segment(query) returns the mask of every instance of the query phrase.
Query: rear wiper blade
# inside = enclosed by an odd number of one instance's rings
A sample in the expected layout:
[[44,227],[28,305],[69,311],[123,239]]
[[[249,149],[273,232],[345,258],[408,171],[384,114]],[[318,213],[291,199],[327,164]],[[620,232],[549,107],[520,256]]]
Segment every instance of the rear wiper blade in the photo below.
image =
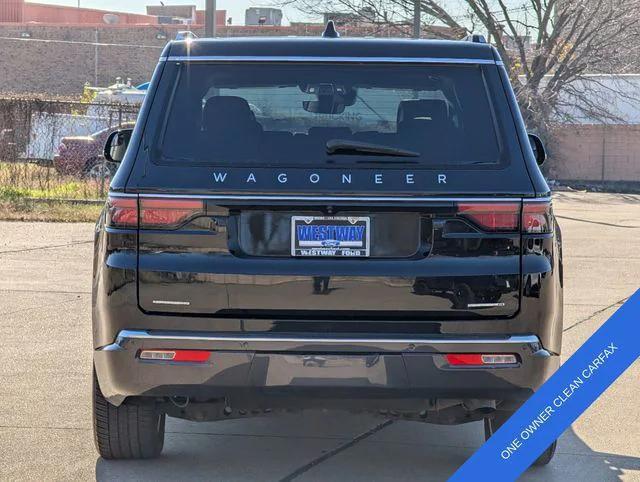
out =
[[420,153],[404,149],[370,143],[337,139],[327,141],[326,146],[327,154],[332,155],[340,154],[345,155],[373,155],[384,156],[407,157],[419,157]]

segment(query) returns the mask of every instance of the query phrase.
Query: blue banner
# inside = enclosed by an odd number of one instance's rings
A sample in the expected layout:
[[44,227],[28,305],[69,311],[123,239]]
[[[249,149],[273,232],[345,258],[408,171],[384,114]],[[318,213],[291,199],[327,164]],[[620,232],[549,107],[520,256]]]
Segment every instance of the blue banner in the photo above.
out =
[[638,290],[559,369],[555,374],[536,391],[482,447],[459,468],[449,481],[477,481],[480,473],[494,481],[515,481],[606,389],[640,356],[640,290]]

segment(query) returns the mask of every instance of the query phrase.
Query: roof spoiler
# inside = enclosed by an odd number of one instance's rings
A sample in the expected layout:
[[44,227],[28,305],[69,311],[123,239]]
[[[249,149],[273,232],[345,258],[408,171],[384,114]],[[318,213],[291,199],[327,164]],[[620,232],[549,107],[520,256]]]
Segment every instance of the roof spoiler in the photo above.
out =
[[487,43],[485,36],[480,34],[473,34],[473,33],[464,37],[462,40],[465,41],[476,43],[483,43],[483,44]]

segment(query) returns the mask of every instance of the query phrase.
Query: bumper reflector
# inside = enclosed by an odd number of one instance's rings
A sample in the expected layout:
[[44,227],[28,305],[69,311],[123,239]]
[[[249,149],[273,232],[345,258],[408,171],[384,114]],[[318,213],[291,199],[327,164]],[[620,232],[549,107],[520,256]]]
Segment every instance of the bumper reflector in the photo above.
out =
[[139,359],[147,360],[181,362],[200,363],[206,362],[210,356],[210,352],[202,350],[144,350],[139,353]]
[[512,354],[447,354],[446,357],[448,363],[452,366],[479,366],[494,365],[517,364],[517,357]]

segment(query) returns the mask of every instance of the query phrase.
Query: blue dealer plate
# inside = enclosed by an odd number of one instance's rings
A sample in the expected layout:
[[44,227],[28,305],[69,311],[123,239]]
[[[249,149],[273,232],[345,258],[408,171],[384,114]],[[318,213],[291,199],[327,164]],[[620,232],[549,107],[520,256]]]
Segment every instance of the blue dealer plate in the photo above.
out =
[[292,216],[291,221],[291,256],[330,257],[368,257],[370,250],[370,217],[362,217],[316,216],[312,217],[302,216]]

